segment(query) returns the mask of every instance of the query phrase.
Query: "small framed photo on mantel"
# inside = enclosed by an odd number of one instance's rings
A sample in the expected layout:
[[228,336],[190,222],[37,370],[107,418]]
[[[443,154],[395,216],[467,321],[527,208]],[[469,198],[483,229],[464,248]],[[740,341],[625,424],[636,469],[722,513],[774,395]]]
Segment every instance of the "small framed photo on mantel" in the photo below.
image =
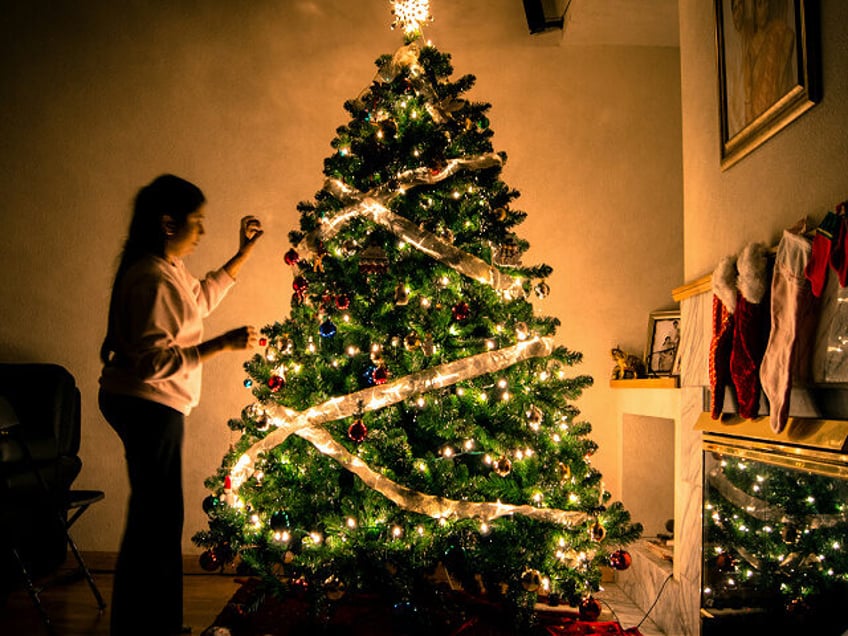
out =
[[649,317],[648,336],[645,359],[645,366],[648,377],[670,376],[675,374],[681,333],[680,328],[680,310],[665,310],[652,312]]

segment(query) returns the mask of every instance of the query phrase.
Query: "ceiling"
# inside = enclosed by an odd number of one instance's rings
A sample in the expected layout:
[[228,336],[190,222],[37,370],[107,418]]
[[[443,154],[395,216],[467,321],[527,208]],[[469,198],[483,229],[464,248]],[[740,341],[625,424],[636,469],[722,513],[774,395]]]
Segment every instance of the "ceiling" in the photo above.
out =
[[[679,47],[678,0],[541,0],[547,18],[565,14],[565,24],[563,30],[556,29],[562,39],[561,45],[618,45]],[[550,32],[537,34],[533,37],[551,37]]]

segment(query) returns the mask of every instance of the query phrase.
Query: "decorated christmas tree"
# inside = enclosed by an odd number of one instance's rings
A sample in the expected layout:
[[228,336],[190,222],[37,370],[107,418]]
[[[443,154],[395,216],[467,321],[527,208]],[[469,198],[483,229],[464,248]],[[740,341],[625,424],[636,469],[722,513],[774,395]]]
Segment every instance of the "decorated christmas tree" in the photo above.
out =
[[209,570],[234,562],[281,594],[306,596],[317,614],[331,612],[334,602],[360,594],[378,594],[396,607],[429,604],[440,589],[488,600],[506,608],[519,624],[530,625],[539,595],[592,609],[603,565],[626,568],[631,558],[622,548],[642,531],[619,502],[613,503],[590,459],[597,447],[573,402],[593,380],[571,372],[582,356],[553,342],[558,319],[536,315],[530,299],[548,297],[550,266],[523,266],[522,255],[530,246],[515,231],[527,214],[514,205],[519,193],[500,180],[506,153],[493,151],[487,105],[463,98],[476,81],[470,74],[451,81],[450,56],[423,42],[420,25],[429,19],[427,1],[405,1],[394,5],[395,24],[404,29],[404,43],[394,54],[381,56],[371,85],[344,105],[350,123],[338,128],[324,166],[325,184],[312,201],[299,203],[300,229],[292,232],[284,260],[294,274],[290,317],[263,328],[262,351],[245,364],[253,400],[229,426],[241,436],[207,485],[213,493],[204,501],[210,528],[194,536]]
[[848,620],[841,605],[848,596],[848,484],[831,469],[809,471],[744,457],[715,453],[706,461],[705,520],[703,583],[703,605],[720,616],[724,610],[737,615],[743,608],[757,620],[796,633],[842,634],[848,627]]

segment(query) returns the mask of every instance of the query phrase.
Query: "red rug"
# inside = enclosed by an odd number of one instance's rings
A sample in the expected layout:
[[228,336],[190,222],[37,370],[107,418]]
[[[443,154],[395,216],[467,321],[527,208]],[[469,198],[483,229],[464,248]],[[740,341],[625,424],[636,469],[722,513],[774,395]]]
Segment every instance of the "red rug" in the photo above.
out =
[[[642,636],[636,628],[624,629],[616,622],[580,621],[577,613],[560,608],[536,611],[537,625],[529,631],[519,632],[513,628],[511,618],[499,605],[464,595],[450,594],[440,596],[438,612],[402,604],[391,605],[377,597],[348,595],[334,603],[329,618],[320,624],[312,618],[305,598],[293,597],[278,599],[262,594],[258,581],[247,578],[213,623],[200,636],[484,636],[615,636]],[[421,611],[427,611],[426,621],[422,620]]]

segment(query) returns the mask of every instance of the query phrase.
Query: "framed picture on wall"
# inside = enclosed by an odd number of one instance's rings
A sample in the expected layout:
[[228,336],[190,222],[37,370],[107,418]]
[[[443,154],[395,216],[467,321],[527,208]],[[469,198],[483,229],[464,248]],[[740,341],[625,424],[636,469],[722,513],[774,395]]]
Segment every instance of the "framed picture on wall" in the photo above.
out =
[[675,363],[680,342],[680,310],[653,311],[649,316],[648,337],[645,359],[646,372],[649,377],[674,375]]
[[722,170],[728,168],[750,153],[815,105],[821,98],[821,68],[817,0],[715,0],[716,19],[718,87],[721,144],[720,157]]

